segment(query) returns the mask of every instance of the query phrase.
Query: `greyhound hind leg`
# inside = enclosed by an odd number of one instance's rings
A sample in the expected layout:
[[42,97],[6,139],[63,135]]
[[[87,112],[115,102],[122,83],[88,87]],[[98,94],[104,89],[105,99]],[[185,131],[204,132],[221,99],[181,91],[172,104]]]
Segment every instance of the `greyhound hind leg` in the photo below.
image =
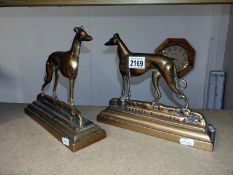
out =
[[178,96],[184,100],[185,102],[184,108],[187,109],[189,108],[189,103],[187,98],[183,91],[187,86],[187,82],[185,80],[176,78],[176,85],[179,89],[180,94]]
[[57,99],[56,89],[57,87],[59,76],[58,72],[58,68],[55,68],[55,72],[54,70],[55,74],[55,80],[53,90],[53,94],[56,99]]
[[174,84],[168,84],[169,86],[173,91],[174,93],[175,91],[175,93],[179,98],[183,99],[185,103],[184,108],[187,108],[185,109],[189,108],[189,103],[187,98],[186,95],[185,96],[182,90],[182,88],[181,90],[177,84],[177,82]]
[[183,99],[184,99],[185,103],[185,104],[184,108],[188,109],[189,107],[189,103],[187,97],[183,94],[179,96]]
[[154,71],[153,69],[152,76],[152,82],[157,94],[157,96],[153,102],[152,100],[152,104],[154,105],[157,104],[160,98],[161,98],[161,94],[160,90],[158,86],[158,82],[161,76],[160,72],[156,69]]
[[179,84],[179,79],[178,79],[175,65],[171,66],[170,65],[170,69],[168,65],[168,72],[164,73],[163,76],[169,87],[178,97],[183,99],[185,102],[184,108],[189,108],[189,104],[187,98],[184,94],[180,85]]

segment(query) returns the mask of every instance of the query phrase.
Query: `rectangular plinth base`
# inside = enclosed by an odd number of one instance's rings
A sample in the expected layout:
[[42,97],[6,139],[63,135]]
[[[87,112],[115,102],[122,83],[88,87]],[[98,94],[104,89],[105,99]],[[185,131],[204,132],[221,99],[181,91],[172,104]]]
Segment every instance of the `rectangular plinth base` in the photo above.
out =
[[[58,111],[54,106],[52,107],[45,103],[49,103],[48,100],[38,100],[28,105],[25,109],[25,113],[26,113],[43,127],[48,131],[61,142],[73,152],[75,152],[100,140],[104,139],[106,136],[106,132],[98,126],[93,123],[90,121],[84,118],[82,118],[83,125],[84,126],[80,127],[73,123],[68,120],[67,117],[68,114],[64,112],[64,110],[61,105],[65,106],[61,103],[60,105],[61,111]],[[46,97],[50,99],[51,101],[50,97]],[[50,105],[52,104],[51,102]]]
[[208,132],[206,132],[205,128],[200,127],[181,123],[182,122],[168,120],[157,117],[140,114],[131,112],[119,111],[115,111],[107,108],[99,113],[97,117],[97,121],[115,126],[128,129],[134,131],[160,138],[186,145],[210,151],[213,151],[213,142],[210,137]]

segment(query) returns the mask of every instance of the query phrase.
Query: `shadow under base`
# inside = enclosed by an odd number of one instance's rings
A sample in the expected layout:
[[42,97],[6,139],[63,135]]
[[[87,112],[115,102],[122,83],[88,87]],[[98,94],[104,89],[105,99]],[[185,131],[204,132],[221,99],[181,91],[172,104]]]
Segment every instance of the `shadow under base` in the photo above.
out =
[[[77,109],[73,115],[72,109],[69,105],[50,96],[40,94],[37,96],[37,100],[30,104],[25,108],[25,113],[26,113],[43,127],[48,131],[61,142],[73,152],[75,152],[100,140],[104,139],[106,136],[106,132],[98,126],[92,122],[82,117],[81,120],[83,121],[79,121],[81,114]],[[82,122],[82,126],[80,126],[80,122]]]
[[191,111],[187,109],[183,109],[166,106],[161,104],[157,105],[152,105],[149,103],[144,102],[127,100],[122,102],[120,99],[115,98],[110,100],[109,106],[104,110],[99,113],[97,117],[97,121],[119,127],[124,128],[145,134],[180,143],[181,144],[191,146],[209,151],[213,151],[215,136],[215,129],[212,125],[208,124],[203,116],[199,113]]

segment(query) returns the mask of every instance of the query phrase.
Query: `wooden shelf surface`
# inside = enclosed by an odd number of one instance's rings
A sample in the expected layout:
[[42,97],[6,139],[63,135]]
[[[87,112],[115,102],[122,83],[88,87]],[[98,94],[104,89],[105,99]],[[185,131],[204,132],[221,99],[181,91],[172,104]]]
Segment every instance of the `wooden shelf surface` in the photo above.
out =
[[233,0],[1,0],[0,2],[0,6],[4,7],[5,6],[72,6],[91,5],[137,5],[156,4],[228,4],[233,3]]

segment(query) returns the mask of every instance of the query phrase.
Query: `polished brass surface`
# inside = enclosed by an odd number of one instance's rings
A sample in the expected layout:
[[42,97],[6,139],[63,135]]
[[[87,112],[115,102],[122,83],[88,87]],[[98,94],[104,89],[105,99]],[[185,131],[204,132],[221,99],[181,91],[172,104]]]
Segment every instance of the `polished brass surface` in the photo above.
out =
[[[187,85],[186,81],[178,78],[175,64],[173,59],[160,54],[134,53],[129,50],[121,39],[117,32],[109,41],[104,44],[108,46],[117,45],[117,50],[119,61],[119,68],[123,81],[122,93],[120,98],[115,98],[111,99],[107,108],[99,113],[97,117],[97,121],[128,129],[146,134],[157,137],[187,145],[210,151],[213,151],[213,149],[215,138],[215,129],[210,123],[209,125],[203,115],[190,109],[187,98],[182,91]],[[152,68],[152,82],[158,95],[153,102],[149,102],[133,100],[130,100],[130,76],[138,76],[146,72]],[[160,77],[163,77],[170,88],[176,95],[185,101],[185,105],[182,107],[167,106],[158,102],[161,96],[158,84]],[[139,66],[131,67],[130,63],[133,58],[141,61],[141,67]],[[138,64],[136,60],[134,64]]]
[[[119,61],[119,69],[122,76],[123,83],[122,92],[120,99],[122,100],[126,100],[130,99],[131,92],[130,91],[130,77],[133,76],[138,76],[143,74],[149,70],[151,69],[153,70],[152,77],[152,81],[156,91],[157,91],[157,96],[153,102],[151,103],[155,104],[159,102],[160,97],[160,92],[158,86],[158,81],[161,75],[164,78],[167,83],[169,87],[178,97],[183,99],[185,103],[184,107],[188,109],[189,105],[187,98],[184,94],[181,87],[180,83],[185,81],[184,80],[180,80],[177,76],[176,67],[173,61],[169,58],[165,56],[158,54],[138,53],[134,53],[129,50],[121,39],[119,35],[119,34],[116,33],[109,41],[104,44],[107,46],[117,45],[117,50]],[[143,69],[129,68],[129,57],[132,57],[130,56],[139,57],[144,57],[145,59],[145,68]],[[126,90],[126,86],[127,88],[127,94],[125,98]]]
[[180,143],[180,139],[191,139],[195,143],[191,146],[210,151],[213,151],[214,142],[215,136],[215,132],[212,126],[208,124],[203,116],[199,113],[183,108],[184,109],[175,108],[167,106],[161,104],[157,105],[152,105],[148,103],[137,101],[129,101],[127,100],[123,102],[118,99],[111,99],[109,106],[105,110],[101,111],[97,117],[97,121],[128,129],[168,140]]
[[206,127],[207,123],[205,119],[201,114],[185,108],[177,108],[161,104],[153,105],[147,102],[141,101],[130,100],[122,101],[120,99],[114,98],[110,100],[108,109],[121,112],[126,111],[133,114],[136,113],[148,115],[155,118],[169,120],[181,122],[190,124],[199,127],[203,128]]
[[[166,56],[166,54],[171,54],[169,55],[173,56],[175,65],[178,66],[177,69],[177,74],[178,78],[180,78],[184,76],[186,74],[193,68],[195,55],[195,51],[191,45],[190,45],[186,39],[182,38],[168,38],[160,44],[155,50],[155,53],[160,54],[162,54]],[[182,57],[177,57],[176,54],[178,50],[181,50],[177,47],[183,48],[185,53],[182,53],[184,57],[185,55],[187,58]],[[170,53],[163,53],[168,49],[170,49]],[[179,70],[178,67],[181,67]],[[182,50],[181,52],[183,52]]]
[[[58,51],[51,54],[48,58],[46,65],[46,74],[44,80],[45,81],[41,89],[41,93],[37,96],[37,100],[30,104],[25,108],[25,112],[46,129],[61,142],[66,146],[73,152],[77,151],[106,137],[106,132],[98,126],[86,119],[82,117],[81,112],[75,107],[73,93],[74,95],[74,82],[77,76],[79,63],[79,57],[81,46],[81,41],[91,41],[92,37],[85,32],[83,27],[74,27],[75,34],[76,33],[70,50],[65,52]],[[59,76],[59,72],[64,76],[69,79],[69,91],[68,104],[57,99],[56,89],[58,82]],[[55,79],[53,89],[53,93],[54,97],[49,96],[44,93],[45,86],[51,82],[54,73],[55,75]]]
[[[62,143],[72,151],[75,152],[106,137],[106,132],[98,126],[93,123],[85,118],[81,118],[81,113],[77,110],[73,113],[72,107],[61,101],[52,97],[45,95],[39,94],[36,101],[29,105],[25,108],[25,112],[47,130],[61,142],[62,142],[64,138],[69,140],[68,144]],[[82,122],[82,126],[80,126],[80,119]]]
[[210,4],[208,3],[214,4],[212,3],[221,4],[226,4],[233,3],[233,0],[127,0],[129,1],[121,0],[1,0],[0,2],[0,6],[58,6],[56,5],[63,6],[69,6],[88,5],[132,5],[155,4]]
[[72,45],[69,51],[64,52],[60,51],[55,52],[50,55],[46,63],[46,75],[44,79],[44,83],[41,90],[43,94],[45,86],[51,82],[54,73],[55,75],[55,79],[54,84],[53,91],[55,98],[57,98],[56,91],[57,84],[59,79],[58,70],[64,76],[69,79],[69,92],[68,103],[72,106],[74,106],[74,101],[73,97],[74,89],[74,82],[77,76],[79,63],[79,57],[81,46],[82,41],[91,41],[92,37],[85,32],[83,27],[76,27],[74,28],[75,36]]

